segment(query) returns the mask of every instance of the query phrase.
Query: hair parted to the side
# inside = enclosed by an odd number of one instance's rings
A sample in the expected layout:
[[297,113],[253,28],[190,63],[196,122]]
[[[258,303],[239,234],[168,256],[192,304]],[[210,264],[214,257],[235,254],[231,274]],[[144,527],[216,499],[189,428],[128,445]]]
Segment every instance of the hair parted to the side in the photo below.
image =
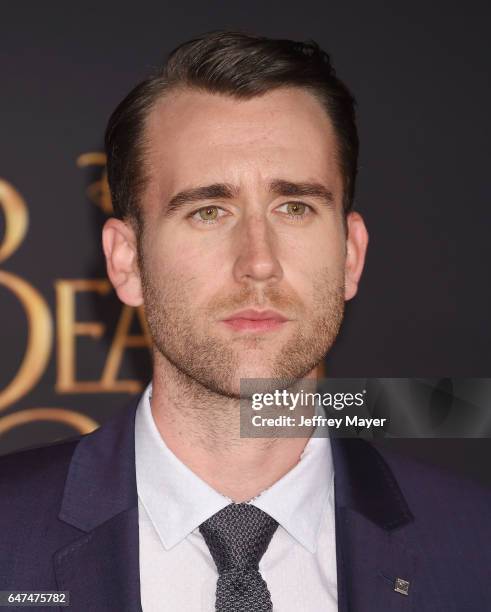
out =
[[280,87],[299,87],[309,90],[322,103],[333,125],[338,143],[338,157],[344,184],[343,203],[345,214],[352,208],[357,170],[359,144],[355,116],[355,100],[346,85],[336,76],[328,54],[314,42],[302,42],[254,36],[237,32],[213,32],[182,44],[169,54],[167,61],[159,71],[136,86],[117,107],[109,119],[105,135],[108,178],[115,217],[141,223],[140,199],[147,180],[145,173],[145,120],[157,101],[173,88],[183,86],[226,95],[240,99],[250,99]]

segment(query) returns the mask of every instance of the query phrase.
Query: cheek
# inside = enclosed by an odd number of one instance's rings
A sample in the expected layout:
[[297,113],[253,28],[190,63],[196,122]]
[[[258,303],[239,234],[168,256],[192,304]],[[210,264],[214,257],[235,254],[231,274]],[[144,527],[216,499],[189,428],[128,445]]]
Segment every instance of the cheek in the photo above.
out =
[[160,286],[165,287],[173,286],[177,287],[180,293],[189,296],[190,303],[199,303],[203,294],[212,294],[214,289],[223,285],[224,272],[227,265],[227,259],[224,241],[218,243],[207,236],[203,236],[198,239],[191,240],[189,234],[183,236],[178,232],[169,230],[161,233],[157,239],[153,241],[151,263],[154,277]]
[[289,240],[285,240],[281,251],[280,258],[284,271],[285,278],[300,295],[306,297],[310,295],[321,279],[325,279],[326,275],[334,279],[344,275],[345,248],[344,234],[340,232],[330,232],[325,230],[313,232],[306,240],[297,240],[293,237]]

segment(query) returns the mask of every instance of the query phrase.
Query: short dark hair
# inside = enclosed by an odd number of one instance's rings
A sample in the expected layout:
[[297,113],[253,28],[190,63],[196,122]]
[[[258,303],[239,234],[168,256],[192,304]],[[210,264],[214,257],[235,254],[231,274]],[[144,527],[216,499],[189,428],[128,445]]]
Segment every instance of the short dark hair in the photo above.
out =
[[242,99],[249,99],[281,87],[299,87],[310,91],[323,105],[333,125],[338,141],[338,158],[343,178],[343,206],[345,214],[352,208],[357,170],[359,143],[355,117],[355,99],[347,87],[336,75],[328,54],[313,41],[303,42],[254,36],[242,33],[221,31],[209,33],[182,44],[169,54],[167,61],[159,71],[136,86],[117,107],[110,117],[105,134],[108,178],[115,217],[138,222],[138,227],[142,219],[139,203],[147,179],[145,175],[145,120],[158,100],[173,88],[183,86]]

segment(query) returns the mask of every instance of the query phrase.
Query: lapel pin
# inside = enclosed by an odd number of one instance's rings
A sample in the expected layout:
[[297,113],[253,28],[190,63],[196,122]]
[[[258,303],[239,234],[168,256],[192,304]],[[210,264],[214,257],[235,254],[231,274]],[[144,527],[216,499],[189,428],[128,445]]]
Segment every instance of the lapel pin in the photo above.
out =
[[400,578],[396,578],[395,581],[394,587],[394,591],[402,594],[407,596],[409,591],[409,585],[410,585],[409,581]]

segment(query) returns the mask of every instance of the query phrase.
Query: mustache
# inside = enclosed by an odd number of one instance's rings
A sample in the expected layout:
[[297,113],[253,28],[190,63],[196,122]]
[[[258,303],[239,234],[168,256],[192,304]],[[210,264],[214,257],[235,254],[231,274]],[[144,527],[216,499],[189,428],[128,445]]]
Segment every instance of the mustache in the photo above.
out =
[[297,311],[302,303],[299,297],[283,288],[273,287],[266,287],[261,290],[251,287],[242,287],[238,292],[232,295],[221,296],[221,295],[214,297],[207,306],[208,311],[214,313],[227,313],[231,311],[241,310],[249,308],[255,308],[263,310],[271,308],[282,312],[286,314]]

